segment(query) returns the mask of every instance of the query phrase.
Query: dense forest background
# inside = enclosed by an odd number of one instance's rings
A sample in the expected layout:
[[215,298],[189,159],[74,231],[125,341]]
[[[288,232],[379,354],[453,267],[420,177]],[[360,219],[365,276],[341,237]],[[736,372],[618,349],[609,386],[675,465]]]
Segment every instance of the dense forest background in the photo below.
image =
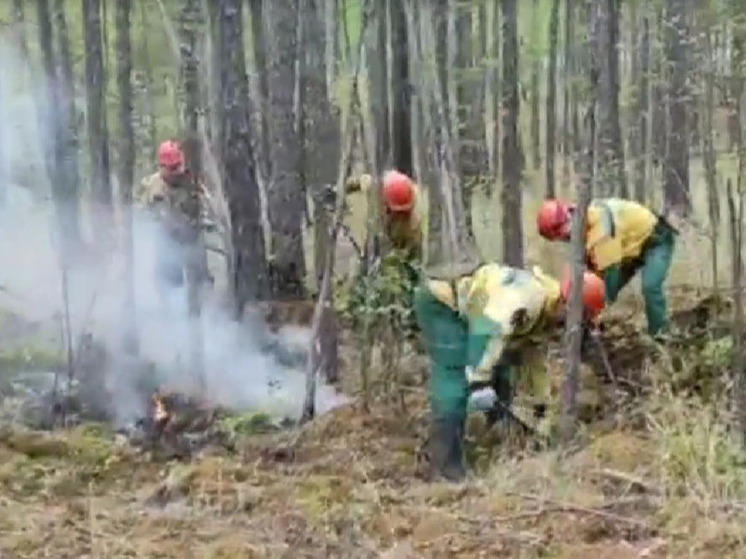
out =
[[[162,138],[183,137],[187,129],[185,73],[180,57],[185,16],[197,22],[195,49],[199,88],[199,127],[204,137],[204,171],[213,189],[224,193],[228,207],[239,190],[259,189],[266,253],[292,266],[299,277],[318,260],[298,253],[292,240],[309,211],[306,202],[321,184],[334,183],[343,149],[343,114],[353,107],[349,134],[364,132],[365,142],[355,142],[351,164],[357,172],[396,165],[414,173],[432,191],[446,188],[458,195],[456,222],[476,237],[486,257],[521,262],[525,252],[536,261],[547,257],[533,235],[533,212],[540,197],[553,193],[572,197],[582,174],[578,166],[587,142],[586,111],[592,100],[595,107],[595,194],[637,197],[655,207],[693,215],[698,234],[686,243],[700,245],[723,231],[718,210],[728,177],[739,184],[741,11],[737,3],[709,2],[694,8],[685,2],[632,1],[593,5],[537,0],[523,3],[445,2],[424,6],[414,3],[309,0],[305,2],[198,4],[133,2],[121,10],[100,2],[6,3],[3,18],[10,48],[38,69],[54,69],[59,107],[72,111],[66,123],[75,136],[65,156],[82,169],[104,165],[113,176],[128,156],[127,130],[120,116],[123,55],[116,37],[124,9],[131,34],[131,112],[134,147],[133,183],[154,168],[154,149]],[[249,111],[250,154],[244,158],[259,181],[254,187],[222,176],[221,103],[227,81],[245,74],[249,85],[236,82],[239,103]],[[30,91],[38,96],[41,78],[9,64],[5,94],[28,104]],[[80,192],[108,197],[114,180],[76,169]],[[10,154],[10,174],[23,184],[38,184],[38,163],[32,169]],[[365,201],[351,196],[352,216],[347,218],[358,241],[364,237]],[[5,153],[28,149],[34,138],[11,138]],[[430,228],[442,226],[440,211],[432,211]],[[220,10],[241,10],[221,25]],[[597,95],[590,90],[589,71],[597,72]],[[92,145],[101,147],[103,134],[106,156],[91,154]],[[6,135],[12,134],[14,114],[9,114]],[[273,204],[283,204],[284,212],[272,211]]]
[[[0,551],[18,557],[319,557],[408,559],[417,557],[634,558],[738,556],[744,548],[746,401],[743,342],[744,79],[746,75],[746,4],[737,0],[10,0],[0,3],[0,422]],[[427,481],[428,366],[406,296],[413,280],[388,263],[379,223],[377,179],[390,167],[412,174],[424,188],[427,259],[459,260],[477,246],[483,258],[558,273],[569,260],[582,273],[582,251],[539,240],[534,215],[543,198],[557,196],[584,203],[593,195],[636,199],[666,216],[679,232],[668,289],[672,329],[664,343],[653,343],[640,329],[644,314],[635,284],[603,315],[603,329],[581,344],[579,296],[565,332],[547,333],[545,361],[552,397],[544,418],[533,417],[518,374],[512,421],[489,430],[481,413],[470,414],[465,444],[471,479],[453,488]],[[181,140],[190,172],[210,190],[217,228],[205,235],[215,286],[200,291],[188,260],[182,313],[175,312],[154,287],[151,258],[156,239],[137,203],[142,178],[157,172],[157,147],[167,137]],[[346,179],[371,174],[373,189],[353,192]]]

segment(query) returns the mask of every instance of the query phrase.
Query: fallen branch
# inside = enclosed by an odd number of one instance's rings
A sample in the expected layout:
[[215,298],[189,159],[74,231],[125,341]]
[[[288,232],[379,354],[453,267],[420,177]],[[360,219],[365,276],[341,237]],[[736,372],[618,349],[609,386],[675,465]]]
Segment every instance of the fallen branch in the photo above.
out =
[[653,484],[653,483],[632,475],[625,472],[604,468],[603,469],[591,471],[591,475],[595,475],[599,477],[610,479],[614,481],[628,484],[630,488],[634,488],[645,492],[652,495],[663,495],[663,490]]
[[511,492],[507,494],[538,503],[545,509],[550,509],[554,512],[582,514],[599,517],[616,523],[633,525],[647,530],[651,530],[650,526],[647,522],[634,518],[623,516],[610,512],[606,509],[611,508],[625,502],[626,501],[617,501],[608,503],[600,507],[593,508],[528,494],[516,493]]

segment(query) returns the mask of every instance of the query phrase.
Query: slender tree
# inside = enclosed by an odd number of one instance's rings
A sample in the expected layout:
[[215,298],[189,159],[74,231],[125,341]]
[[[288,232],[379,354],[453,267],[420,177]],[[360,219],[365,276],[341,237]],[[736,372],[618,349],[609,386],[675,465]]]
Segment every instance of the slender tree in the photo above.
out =
[[556,138],[557,104],[557,50],[559,31],[559,22],[560,0],[553,0],[549,26],[549,67],[547,77],[546,117],[545,154],[546,162],[545,166],[546,192],[547,197],[554,197],[556,193],[555,182]]
[[44,72],[44,94],[37,102],[39,121],[39,129],[49,134],[42,136],[45,166],[51,187],[52,195],[55,204],[61,240],[64,246],[63,256],[68,256],[70,249],[80,241],[78,185],[66,179],[64,172],[64,152],[63,145],[65,141],[62,116],[59,109],[60,105],[59,90],[56,69],[56,59],[53,47],[53,32],[51,8],[49,0],[37,0],[37,9],[39,41]]
[[[583,333],[583,313],[582,294],[583,276],[585,268],[585,255],[583,235],[586,225],[586,213],[593,194],[595,156],[596,110],[596,101],[602,90],[599,78],[602,64],[602,50],[598,48],[603,41],[603,31],[594,19],[600,13],[596,11],[591,18],[588,42],[590,57],[588,69],[588,76],[590,97],[585,117],[586,142],[580,163],[582,173],[577,206],[579,210],[574,213],[571,236],[572,254],[572,285],[565,336],[567,366],[563,383],[561,408],[560,433],[563,440],[568,443],[575,435],[577,426],[577,396],[580,386],[580,372],[581,348]],[[588,0],[592,7],[595,0]]]
[[197,56],[197,34],[202,30],[203,18],[200,0],[186,0],[181,7],[179,22],[180,48],[185,96],[185,110],[186,140],[184,144],[189,181],[187,187],[191,189],[190,203],[187,209],[189,219],[193,228],[190,232],[191,237],[187,253],[186,270],[188,309],[190,321],[189,335],[190,339],[190,373],[194,381],[204,389],[204,345],[201,316],[202,308],[200,285],[204,273],[203,260],[204,251],[201,242],[200,219],[201,211],[198,190],[202,174],[201,155],[201,139],[199,123],[200,112],[199,63]]
[[668,31],[666,35],[666,54],[669,66],[668,95],[668,118],[669,122],[666,155],[664,163],[664,196],[666,208],[682,215],[687,215],[691,210],[691,204],[689,188],[689,177],[688,98],[689,91],[687,83],[689,40],[689,29],[687,20],[688,0],[667,0]]
[[267,298],[269,287],[262,222],[260,195],[252,144],[248,105],[249,94],[246,76],[246,63],[243,48],[242,0],[220,0],[218,17],[219,29],[218,52],[222,61],[219,85],[222,118],[219,129],[219,149],[222,166],[222,175],[229,207],[234,255],[234,270],[233,285],[235,318],[241,320],[247,303]]
[[272,179],[267,191],[268,208],[271,233],[270,278],[271,294],[275,299],[294,300],[303,298],[305,293],[305,258],[303,248],[302,224],[306,208],[306,202],[302,186],[301,171],[302,156],[300,139],[296,130],[296,111],[295,98],[297,73],[296,62],[298,55],[297,32],[298,0],[275,0],[264,8],[272,27],[274,42],[269,72],[271,129],[272,135],[270,151],[273,165]]
[[123,223],[123,247],[125,258],[125,293],[123,299],[123,309],[125,329],[124,345],[126,350],[134,354],[138,353],[139,345],[137,335],[133,230],[132,206],[135,159],[135,140],[133,124],[133,104],[131,27],[132,9],[132,0],[118,0],[115,13],[116,25],[117,79],[119,94],[119,125],[121,140],[119,152],[118,181],[124,216]]
[[98,233],[103,235],[106,230],[106,221],[112,218],[112,190],[110,169],[108,128],[105,101],[106,84],[104,69],[104,55],[102,37],[101,0],[82,0],[82,10],[84,22],[85,66],[88,140],[88,150],[90,159],[91,183],[94,194],[96,227]]
[[503,0],[502,5],[503,27],[503,186],[502,194],[503,210],[502,222],[503,236],[503,259],[506,264],[519,267],[523,266],[522,200],[521,183],[523,168],[523,155],[518,134],[518,126],[520,102],[519,94],[517,8],[517,0]]

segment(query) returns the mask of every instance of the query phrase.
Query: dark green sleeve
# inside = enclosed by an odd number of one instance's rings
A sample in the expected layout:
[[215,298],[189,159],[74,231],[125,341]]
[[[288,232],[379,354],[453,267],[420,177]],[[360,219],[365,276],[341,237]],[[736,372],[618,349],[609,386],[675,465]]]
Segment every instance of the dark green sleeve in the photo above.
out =
[[613,304],[615,301],[621,288],[622,279],[620,267],[616,265],[608,268],[604,271],[603,275],[605,286],[605,298],[607,304]]

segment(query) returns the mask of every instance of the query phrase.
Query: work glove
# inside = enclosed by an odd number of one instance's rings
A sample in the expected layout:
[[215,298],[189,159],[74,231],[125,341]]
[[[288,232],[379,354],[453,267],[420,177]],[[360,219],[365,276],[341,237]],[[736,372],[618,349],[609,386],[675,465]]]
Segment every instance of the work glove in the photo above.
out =
[[484,387],[476,390],[471,393],[469,399],[469,407],[473,408],[475,411],[484,412],[492,410],[497,402],[497,395],[495,391],[492,387]]

